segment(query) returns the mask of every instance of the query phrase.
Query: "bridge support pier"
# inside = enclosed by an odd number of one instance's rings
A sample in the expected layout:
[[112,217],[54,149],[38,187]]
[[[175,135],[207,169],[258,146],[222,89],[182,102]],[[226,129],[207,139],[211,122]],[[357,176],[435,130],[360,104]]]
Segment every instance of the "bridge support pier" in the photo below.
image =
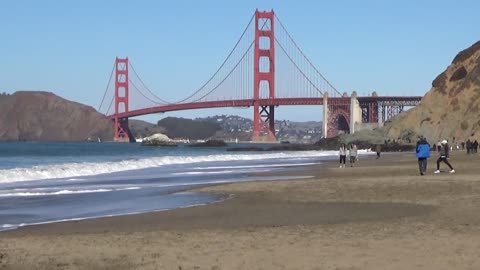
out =
[[355,125],[358,123],[362,123],[362,110],[360,106],[360,104],[357,98],[357,94],[354,90],[350,98],[350,134],[356,133],[355,132]]
[[329,119],[328,100],[328,93],[326,92],[324,92],[323,97],[323,120],[322,134],[323,138],[328,138],[328,123]]
[[114,120],[115,129],[114,132],[114,141],[119,142],[128,142],[130,141],[129,134],[128,122],[128,118],[118,118],[117,116]]

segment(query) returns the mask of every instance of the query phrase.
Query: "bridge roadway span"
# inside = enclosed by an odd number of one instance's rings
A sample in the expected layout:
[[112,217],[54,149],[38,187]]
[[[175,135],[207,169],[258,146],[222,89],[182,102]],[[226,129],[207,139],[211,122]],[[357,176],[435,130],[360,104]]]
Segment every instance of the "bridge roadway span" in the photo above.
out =
[[[174,111],[211,108],[230,107],[249,107],[254,105],[254,99],[244,99],[242,100],[227,100],[202,102],[182,103],[174,103],[136,110],[132,110],[114,115],[108,117],[112,119],[116,117],[121,118],[126,118],[157,113],[162,113]],[[392,105],[397,105],[414,106],[422,97],[410,96],[367,96],[365,97],[356,97],[360,103],[369,102],[378,102],[379,104]],[[259,106],[301,105],[324,105],[322,96],[318,98],[276,98],[272,99],[268,98],[262,99],[257,99]],[[351,97],[328,97],[328,105],[350,105]]]

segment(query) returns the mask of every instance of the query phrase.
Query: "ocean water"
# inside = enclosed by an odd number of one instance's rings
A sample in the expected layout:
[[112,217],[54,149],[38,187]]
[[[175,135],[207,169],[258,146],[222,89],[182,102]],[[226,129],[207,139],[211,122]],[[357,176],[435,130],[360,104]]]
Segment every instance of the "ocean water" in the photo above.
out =
[[165,210],[217,202],[225,199],[225,195],[189,192],[192,188],[229,182],[282,180],[282,177],[255,177],[250,174],[257,172],[269,172],[301,169],[305,165],[318,164],[325,160],[337,158],[337,151],[261,152],[227,152],[226,148],[242,146],[238,144],[222,147],[200,148],[183,145],[176,147],[148,147],[137,144],[107,143],[48,143],[23,142],[19,143],[0,143],[0,230],[12,229],[27,225],[44,223]]

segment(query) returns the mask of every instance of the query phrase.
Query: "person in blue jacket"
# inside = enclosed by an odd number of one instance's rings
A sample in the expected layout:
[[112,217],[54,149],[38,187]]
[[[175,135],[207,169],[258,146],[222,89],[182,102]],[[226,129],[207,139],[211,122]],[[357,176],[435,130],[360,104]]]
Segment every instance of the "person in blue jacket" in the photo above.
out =
[[427,160],[430,156],[430,146],[425,137],[421,136],[419,136],[419,140],[417,141],[416,148],[416,156],[418,160],[420,175],[424,175],[426,173],[427,165]]

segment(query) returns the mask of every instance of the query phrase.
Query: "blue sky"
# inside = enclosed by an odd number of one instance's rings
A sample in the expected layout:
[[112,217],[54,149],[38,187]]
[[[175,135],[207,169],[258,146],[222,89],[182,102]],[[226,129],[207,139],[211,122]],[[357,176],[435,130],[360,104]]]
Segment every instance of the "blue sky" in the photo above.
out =
[[[228,54],[256,9],[263,10],[273,9],[304,52],[329,81],[342,92],[356,91],[360,96],[376,91],[381,95],[423,95],[431,88],[431,81],[449,65],[456,54],[480,39],[479,16],[480,2],[463,0],[455,1],[352,1],[249,1],[96,1],[92,0],[72,1],[40,1],[8,0],[0,2],[0,92],[14,92],[18,90],[48,90],[67,99],[90,105],[97,108],[102,98],[115,57],[128,56],[144,82],[161,97],[167,100],[178,100],[187,96],[207,80]],[[252,109],[206,109],[149,116],[143,119],[153,122],[163,117],[174,116],[191,118],[219,114],[235,114],[251,118],[253,114]],[[322,107],[278,107],[275,119],[304,120],[320,120]]]

